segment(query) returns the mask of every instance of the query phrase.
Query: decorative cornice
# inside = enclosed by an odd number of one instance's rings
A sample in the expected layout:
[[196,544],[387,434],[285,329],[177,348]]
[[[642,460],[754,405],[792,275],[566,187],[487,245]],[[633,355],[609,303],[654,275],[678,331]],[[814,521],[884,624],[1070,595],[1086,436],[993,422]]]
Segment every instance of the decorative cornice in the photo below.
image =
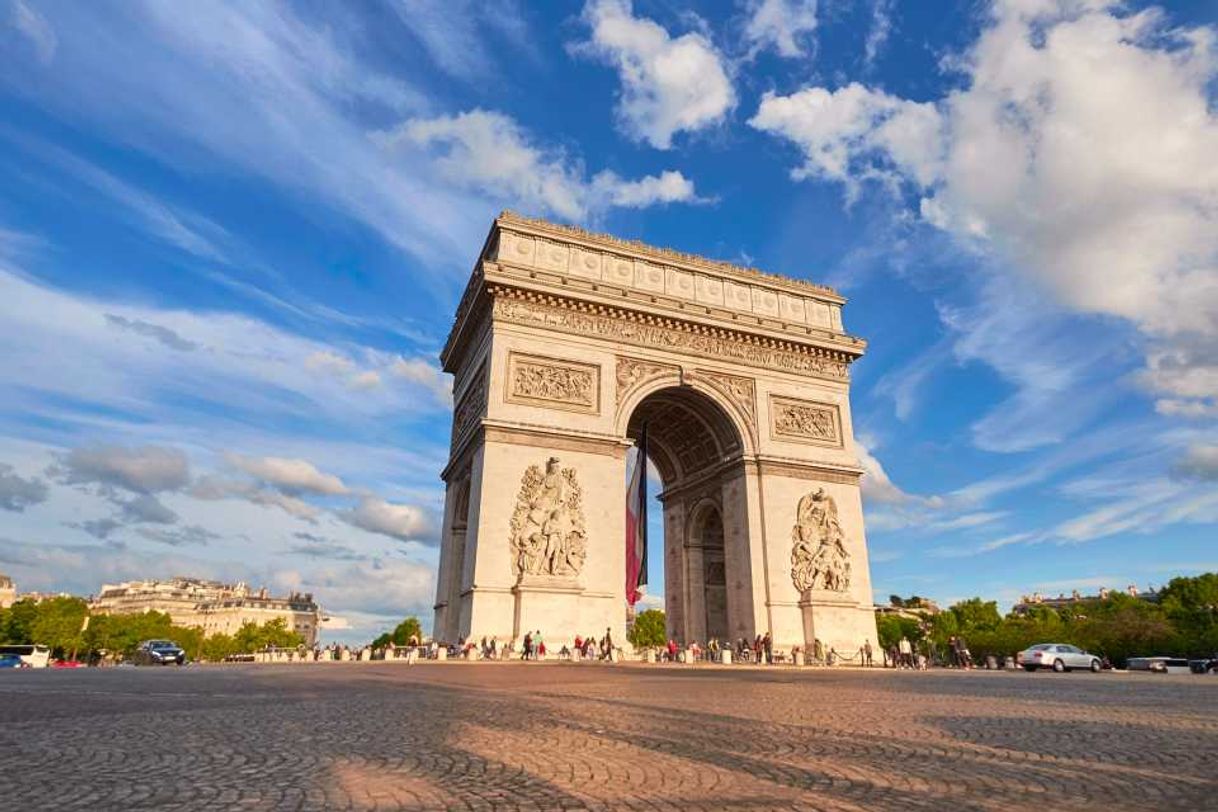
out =
[[500,285],[488,287],[494,299],[493,312],[495,320],[585,336],[648,348],[656,347],[704,358],[717,358],[747,365],[844,382],[849,380],[848,366],[857,356],[846,352],[678,319]]
[[839,303],[844,303],[845,299],[831,287],[738,265],[668,248],[649,245],[640,241],[623,239],[609,234],[592,232],[576,226],[553,223],[542,219],[526,217],[506,209],[497,218],[496,225],[519,226],[551,235],[578,239],[608,248],[614,248],[661,261],[680,263],[695,269],[701,269],[736,278],[745,282],[763,282],[831,298]]

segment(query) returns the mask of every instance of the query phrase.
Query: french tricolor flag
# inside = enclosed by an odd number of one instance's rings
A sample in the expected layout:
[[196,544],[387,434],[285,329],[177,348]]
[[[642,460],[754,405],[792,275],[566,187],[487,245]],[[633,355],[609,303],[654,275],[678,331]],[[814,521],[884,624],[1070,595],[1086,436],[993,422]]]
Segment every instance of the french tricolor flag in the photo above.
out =
[[626,595],[629,605],[633,606],[641,599],[641,589],[647,585],[647,496],[646,492],[647,464],[647,431],[644,425],[636,447],[636,452],[627,491],[626,518]]

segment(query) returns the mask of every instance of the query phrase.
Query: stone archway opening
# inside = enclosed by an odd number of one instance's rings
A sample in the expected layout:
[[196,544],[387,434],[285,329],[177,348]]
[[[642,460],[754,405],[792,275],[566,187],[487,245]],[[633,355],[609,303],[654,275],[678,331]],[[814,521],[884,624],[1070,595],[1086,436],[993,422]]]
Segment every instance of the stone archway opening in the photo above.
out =
[[633,408],[627,426],[627,437],[636,442],[646,424],[650,459],[662,482],[657,498],[662,507],[663,554],[658,567],[653,564],[649,593],[657,594],[656,585],[662,584],[668,636],[684,646],[696,641],[704,646],[711,637],[724,641],[753,636],[755,625],[752,597],[747,508],[742,487],[744,471],[742,434],[730,415],[711,397],[689,386],[672,386],[649,394]]

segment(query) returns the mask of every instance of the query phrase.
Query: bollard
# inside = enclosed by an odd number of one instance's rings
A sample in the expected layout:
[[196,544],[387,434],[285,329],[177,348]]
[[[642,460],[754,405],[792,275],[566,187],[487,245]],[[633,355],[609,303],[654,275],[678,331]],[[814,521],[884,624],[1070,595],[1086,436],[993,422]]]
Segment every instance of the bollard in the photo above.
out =
[[726,665],[730,665],[732,662],[732,652],[728,649],[724,649],[719,652],[719,662]]
[[645,656],[645,662],[652,664],[656,663],[656,655],[654,649],[647,649]]
[[795,666],[805,666],[805,656],[803,652],[799,651],[792,654],[792,661]]
[[438,647],[436,655],[436,659],[439,661],[443,661],[447,660],[448,656],[448,652],[446,647]]

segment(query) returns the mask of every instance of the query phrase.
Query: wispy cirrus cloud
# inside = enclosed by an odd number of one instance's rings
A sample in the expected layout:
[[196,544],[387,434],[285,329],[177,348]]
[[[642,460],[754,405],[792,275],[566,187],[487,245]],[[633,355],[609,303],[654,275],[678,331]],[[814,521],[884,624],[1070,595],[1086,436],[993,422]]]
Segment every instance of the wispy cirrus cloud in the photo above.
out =
[[[478,240],[482,207],[467,194],[423,181],[422,167],[400,156],[387,154],[366,136],[389,119],[427,110],[427,96],[403,78],[387,74],[361,59],[359,26],[339,13],[324,22],[284,3],[249,4],[221,2],[169,8],[157,3],[43,4],[37,9],[41,27],[56,44],[42,64],[31,64],[16,51],[0,48],[0,85],[21,98],[171,165],[189,171],[201,166],[260,178],[298,196],[301,207],[323,205],[369,227],[391,245],[463,274],[462,247]],[[130,198],[128,202],[169,231],[177,228],[167,214]],[[179,238],[193,241],[187,230],[179,230]]]

